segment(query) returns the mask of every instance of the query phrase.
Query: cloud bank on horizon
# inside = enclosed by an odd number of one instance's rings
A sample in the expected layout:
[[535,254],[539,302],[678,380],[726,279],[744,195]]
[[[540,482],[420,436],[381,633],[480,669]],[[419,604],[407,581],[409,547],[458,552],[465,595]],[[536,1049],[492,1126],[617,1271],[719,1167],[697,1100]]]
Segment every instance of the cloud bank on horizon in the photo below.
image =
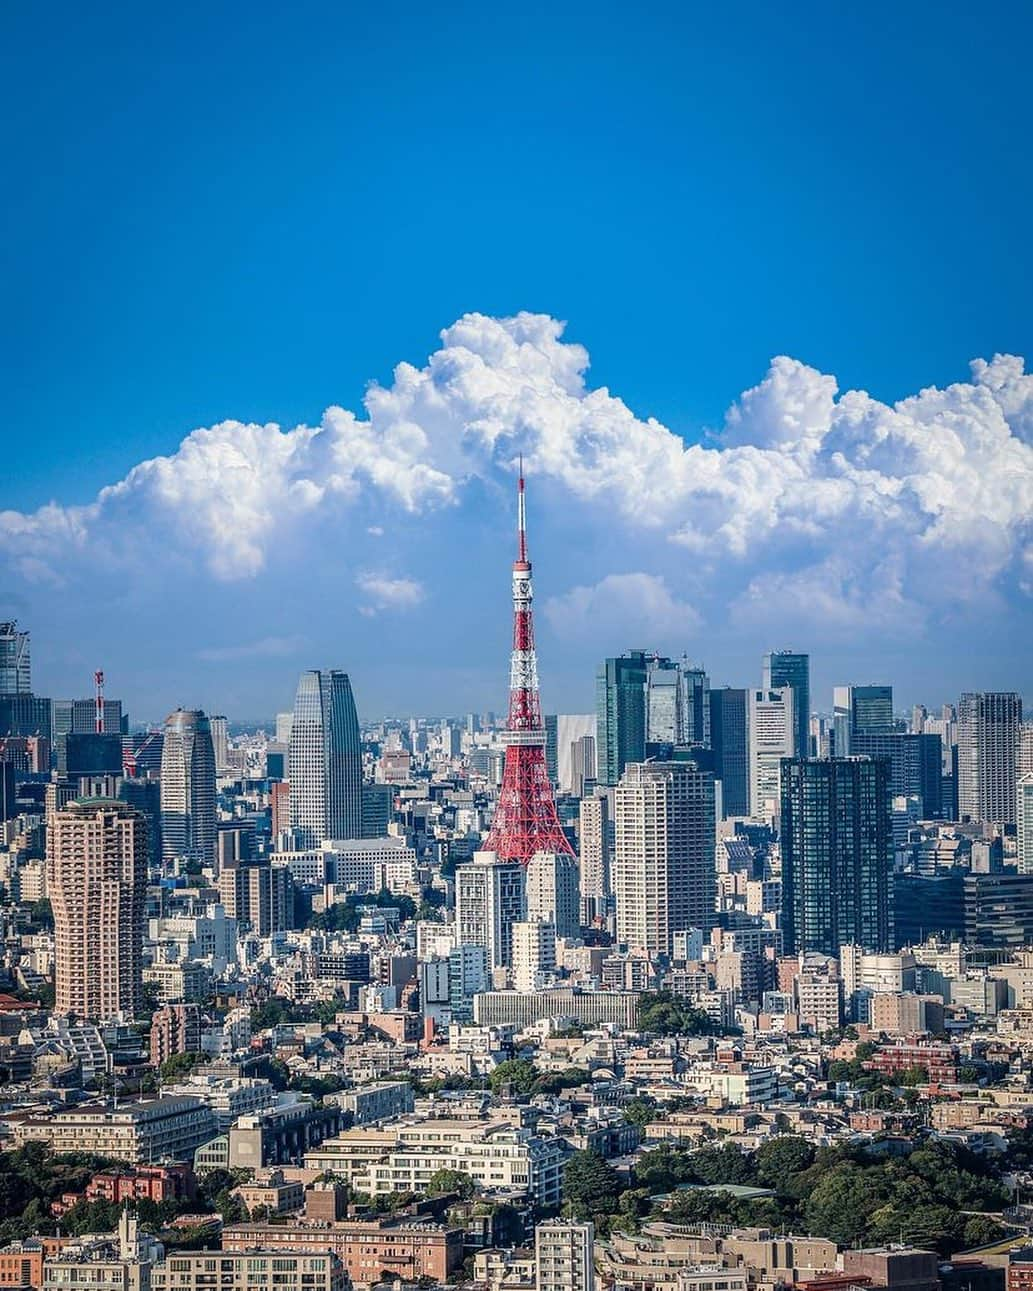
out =
[[[340,594],[356,614],[377,620],[432,611],[450,571],[422,562],[413,532],[462,541],[463,505],[472,490],[511,482],[518,453],[535,485],[561,501],[567,544],[575,533],[580,553],[549,554],[553,592],[543,608],[555,636],[594,641],[596,652],[626,648],[627,624],[660,641],[772,622],[791,624],[834,642],[838,636],[905,640],[991,612],[1007,620],[1033,593],[1033,376],[1014,355],[973,360],[969,381],[921,391],[889,406],[860,391],[839,392],[836,379],[790,357],[775,357],[763,379],[733,402],[721,428],[690,444],[655,419],[637,417],[618,396],[587,384],[588,352],[563,338],[564,324],[546,315],[523,313],[505,319],[469,313],[441,333],[441,345],[422,368],[400,362],[389,386],[370,386],[361,416],[334,405],[315,426],[282,427],[226,421],[188,434],[174,454],[142,462],[87,505],[50,504],[33,513],[0,511],[0,569],[28,606],[43,596],[67,595],[100,568],[131,586],[135,580],[222,590],[275,577],[277,550],[290,547],[293,562],[322,559],[346,530],[351,574]],[[234,643],[215,642],[208,656],[233,658]],[[605,569],[592,553],[608,552]],[[612,552],[619,534],[620,568]]]

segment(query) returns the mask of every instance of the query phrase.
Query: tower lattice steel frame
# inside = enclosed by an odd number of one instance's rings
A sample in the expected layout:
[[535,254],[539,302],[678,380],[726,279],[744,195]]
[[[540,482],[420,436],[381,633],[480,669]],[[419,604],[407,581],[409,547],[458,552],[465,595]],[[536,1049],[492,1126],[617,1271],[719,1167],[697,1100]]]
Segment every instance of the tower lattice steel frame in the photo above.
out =
[[514,632],[511,662],[510,694],[503,779],[499,799],[485,847],[503,859],[528,864],[536,851],[575,855],[561,827],[547,771],[545,749],[546,736],[541,713],[533,630],[531,562],[528,558],[526,528],[525,484],[521,465],[518,483],[518,554],[512,570]]

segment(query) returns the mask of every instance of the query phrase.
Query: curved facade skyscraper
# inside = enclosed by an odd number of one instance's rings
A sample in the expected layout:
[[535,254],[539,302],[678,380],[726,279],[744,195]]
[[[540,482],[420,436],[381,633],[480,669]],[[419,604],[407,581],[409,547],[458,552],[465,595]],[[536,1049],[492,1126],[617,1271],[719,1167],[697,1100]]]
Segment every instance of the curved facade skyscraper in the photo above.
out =
[[359,724],[349,676],[340,670],[311,670],[301,674],[296,695],[289,747],[290,820],[296,847],[313,847],[325,840],[362,837],[362,768]]
[[182,858],[208,864],[214,863],[216,838],[216,777],[214,752],[209,720],[203,711],[178,709],[166,718],[161,765],[162,856],[166,860]]

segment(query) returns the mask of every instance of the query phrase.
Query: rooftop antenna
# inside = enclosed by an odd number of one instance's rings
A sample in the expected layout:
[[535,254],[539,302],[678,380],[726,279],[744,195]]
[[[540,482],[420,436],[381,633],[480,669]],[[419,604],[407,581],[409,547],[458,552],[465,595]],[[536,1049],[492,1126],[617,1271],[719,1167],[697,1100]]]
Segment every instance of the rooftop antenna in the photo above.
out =
[[95,694],[95,730],[98,735],[104,733],[104,670],[96,670],[94,674]]

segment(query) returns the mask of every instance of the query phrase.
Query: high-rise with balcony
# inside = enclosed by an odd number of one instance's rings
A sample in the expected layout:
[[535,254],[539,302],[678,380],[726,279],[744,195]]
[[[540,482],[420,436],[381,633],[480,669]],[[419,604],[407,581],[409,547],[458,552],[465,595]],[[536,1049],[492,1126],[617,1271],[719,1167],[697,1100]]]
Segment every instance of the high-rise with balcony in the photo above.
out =
[[1033,772],[1020,777],[1017,786],[1016,822],[1017,856],[1019,873],[1033,874]]
[[488,972],[503,967],[511,967],[513,960],[513,926],[527,920],[527,870],[521,863],[500,858],[492,851],[474,852],[472,861],[457,866],[455,873],[457,942],[461,946],[479,946],[485,949]]
[[613,828],[612,800],[614,789],[598,787],[593,794],[582,799],[579,806],[580,920],[585,926],[605,918],[612,910],[613,901],[611,871]]
[[363,833],[362,763],[360,733],[355,702],[348,674],[339,670],[310,670],[301,674],[296,694],[289,746],[290,819],[296,847],[313,847],[325,840],[360,838]]
[[595,1283],[594,1262],[594,1225],[589,1221],[583,1222],[561,1219],[539,1222],[535,1230],[536,1280],[537,1291],[593,1291]]
[[1022,698],[1015,692],[964,693],[958,709],[957,760],[958,811],[961,816],[1005,827],[1015,825],[1017,798],[1017,766],[1022,724]]
[[161,761],[161,813],[162,853],[165,860],[183,859],[209,865],[214,863],[216,840],[216,778],[214,750],[208,718],[203,711],[178,709],[166,718]]
[[125,803],[94,798],[71,801],[50,817],[47,832],[47,865],[48,891],[54,914],[56,1013],[94,1020],[132,1019],[142,1006],[142,956],[147,875],[148,833],[144,816]]
[[714,922],[716,875],[715,792],[713,775],[689,762],[652,762],[628,764],[615,792],[615,841],[613,873],[618,941],[653,955],[672,955],[675,933],[693,928],[708,929]]

